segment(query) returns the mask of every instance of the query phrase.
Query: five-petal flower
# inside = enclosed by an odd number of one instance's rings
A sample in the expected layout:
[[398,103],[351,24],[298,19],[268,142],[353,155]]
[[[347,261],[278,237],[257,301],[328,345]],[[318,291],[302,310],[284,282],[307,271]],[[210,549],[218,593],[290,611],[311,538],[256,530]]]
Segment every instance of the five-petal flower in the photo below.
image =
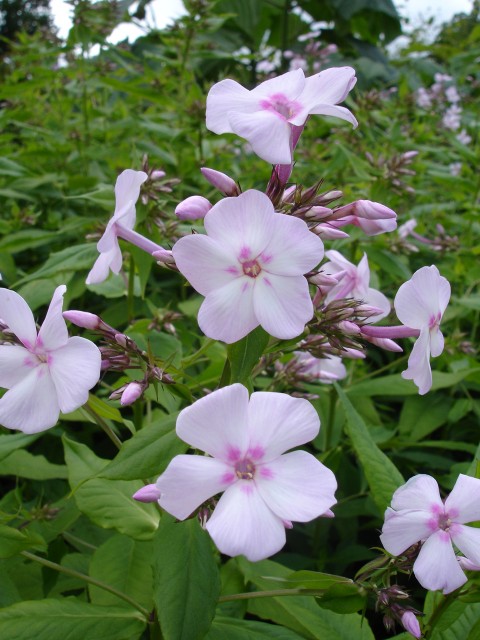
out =
[[306,522],[325,514],[331,515],[329,509],[336,502],[334,495],[337,486],[334,474],[312,455],[304,451],[283,452],[310,441],[318,434],[320,422],[316,411],[307,400],[289,397],[286,393],[256,392],[249,397],[248,391],[242,384],[234,384],[209,394],[181,412],[177,421],[176,430],[179,437],[196,449],[204,450],[209,456],[187,455],[176,455],[155,485],[160,494],[159,503],[168,512],[182,521],[190,515],[204,502],[219,493],[224,492],[205,527],[221,552],[231,556],[244,555],[251,561],[261,560],[279,551],[286,542],[285,527],[291,528],[293,521]]
[[99,349],[89,340],[79,337],[69,337],[62,313],[63,296],[67,288],[63,285],[56,288],[45,319],[37,335],[34,317],[25,300],[15,292],[0,288],[0,318],[21,344],[0,344],[0,385],[8,390],[0,400],[0,424],[10,429],[17,429],[26,433],[36,433],[54,426],[58,419],[60,411],[68,413],[83,405],[88,400],[88,392],[98,381],[100,376],[101,356]]
[[318,265],[323,256],[323,242],[308,230],[305,221],[275,212],[269,197],[259,191],[250,190],[237,197],[226,198],[217,203],[205,216],[204,222],[207,235],[195,234],[181,238],[174,246],[172,251],[178,268],[196,290],[206,297],[200,309],[198,318],[199,326],[208,337],[230,343],[238,341],[259,325],[272,335],[282,339],[294,338],[303,332],[305,324],[313,317],[313,307],[305,274]]
[[207,97],[206,127],[217,134],[234,133],[248,140],[257,155],[268,162],[275,164],[291,164],[293,148],[292,133],[294,127],[302,127],[311,113],[337,117],[348,121],[357,127],[357,122],[350,110],[336,105],[344,100],[356,83],[355,70],[350,67],[329,68],[306,79],[302,70],[298,69],[268,80],[249,91],[233,80],[229,79],[222,80],[211,88]]
[[422,542],[422,546],[413,567],[414,574],[423,587],[430,590],[442,590],[445,595],[462,586],[467,579],[461,568],[458,558],[455,553],[452,543],[461,551],[472,566],[480,566],[480,529],[465,526],[466,523],[480,520],[480,480],[466,475],[460,474],[453,489],[444,503],[441,499],[437,482],[430,476],[421,474],[413,477],[393,494],[391,506],[386,510],[384,526],[380,538],[385,549],[393,555],[400,555],[415,543]]

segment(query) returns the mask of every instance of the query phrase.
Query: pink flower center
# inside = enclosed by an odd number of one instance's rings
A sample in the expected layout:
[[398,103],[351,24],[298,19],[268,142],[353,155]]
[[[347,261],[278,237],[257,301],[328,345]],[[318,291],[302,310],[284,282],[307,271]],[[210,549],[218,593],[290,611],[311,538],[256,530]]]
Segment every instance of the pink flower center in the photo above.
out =
[[302,107],[298,102],[290,100],[288,97],[280,93],[278,94],[274,94],[265,99],[260,102],[260,107],[263,109],[275,112],[284,120],[288,120],[296,115],[301,111]]
[[235,472],[238,478],[244,480],[253,480],[255,474],[256,468],[252,461],[246,458],[236,463],[235,468]]
[[429,322],[429,326],[430,330],[434,329],[438,329],[439,326],[442,318],[442,315],[439,311],[435,316],[433,315],[430,317]]
[[252,278],[256,278],[260,273],[262,269],[261,266],[257,260],[246,260],[242,265],[244,274]]

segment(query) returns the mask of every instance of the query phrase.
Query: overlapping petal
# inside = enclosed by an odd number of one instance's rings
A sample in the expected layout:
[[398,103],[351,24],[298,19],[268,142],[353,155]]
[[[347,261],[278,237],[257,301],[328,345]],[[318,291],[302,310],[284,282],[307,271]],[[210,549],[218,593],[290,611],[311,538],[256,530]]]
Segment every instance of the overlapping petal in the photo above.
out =
[[440,275],[436,266],[423,267],[414,273],[411,279],[401,285],[395,297],[394,304],[397,316],[404,325],[419,329],[430,325],[431,319],[439,313],[441,317],[449,301],[451,289],[448,281]]
[[250,92],[234,80],[226,79],[212,86],[207,96],[206,107],[206,128],[217,134],[233,132],[229,120],[228,115],[233,111],[240,111],[246,113],[252,113],[258,109],[258,101],[252,96]]
[[423,587],[431,591],[442,590],[444,594],[448,594],[463,585],[467,580],[458,562],[451,543],[449,535],[443,531],[438,531],[430,536],[423,545],[413,567],[414,573],[417,579]]
[[427,326],[421,330],[420,335],[416,341],[408,360],[408,368],[401,374],[404,379],[411,379],[417,386],[419,390],[419,394],[423,395],[430,390],[432,383],[432,374],[430,364],[430,333]]
[[445,509],[448,513],[455,512],[455,522],[464,524],[476,521],[480,521],[480,479],[460,474],[451,492],[445,501]]
[[26,301],[18,294],[5,288],[0,288],[0,318],[8,327],[13,334],[24,344],[27,349],[32,349],[36,341],[37,335],[35,321],[32,313]]
[[428,511],[406,510],[400,513],[395,511],[389,511],[389,515],[384,524],[380,538],[385,549],[394,555],[399,555],[414,544],[428,537],[432,534],[432,525],[431,527],[432,516]]
[[40,363],[37,357],[29,352],[27,349],[19,345],[0,345],[0,387],[9,389],[29,375],[32,369]]
[[251,90],[250,94],[254,96],[258,100],[279,94],[284,96],[290,100],[296,100],[302,93],[306,85],[306,81],[304,73],[302,69],[298,69],[284,73],[281,75],[267,80]]
[[450,529],[450,535],[453,542],[466,558],[476,565],[480,565],[480,529],[463,525],[464,524],[453,524]]
[[441,499],[438,484],[434,478],[425,474],[419,474],[409,479],[405,484],[395,491],[391,501],[392,508],[398,511],[403,510],[421,510],[429,512],[432,508],[443,509],[443,503]]
[[229,119],[232,131],[249,142],[254,152],[262,159],[272,164],[290,164],[292,155],[291,140],[290,136],[291,128],[288,122],[273,110],[263,110],[253,113],[230,112]]
[[135,206],[140,194],[140,186],[147,180],[148,176],[145,172],[128,169],[122,172],[117,178],[115,188],[115,192],[116,204],[113,219],[118,222],[121,218],[121,225],[129,229],[133,229],[136,215]]
[[65,321],[62,314],[63,302],[63,297],[66,291],[66,285],[59,285],[55,290],[46,315],[43,323],[39,331],[36,346],[46,350],[56,349],[66,344],[68,339],[68,332]]

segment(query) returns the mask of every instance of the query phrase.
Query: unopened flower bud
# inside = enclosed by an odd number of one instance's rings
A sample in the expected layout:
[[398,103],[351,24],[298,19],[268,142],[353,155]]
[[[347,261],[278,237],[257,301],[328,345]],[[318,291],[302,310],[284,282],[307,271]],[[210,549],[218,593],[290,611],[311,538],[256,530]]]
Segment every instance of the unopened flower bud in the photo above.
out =
[[63,317],[70,322],[75,325],[82,328],[93,330],[97,330],[104,324],[100,317],[94,314],[87,312],[76,310],[72,310],[63,312]]
[[236,182],[225,173],[205,167],[201,168],[201,172],[208,182],[216,188],[222,193],[227,196],[231,196],[232,197],[240,195],[240,190]]
[[212,207],[212,205],[205,197],[196,195],[197,196],[190,196],[178,204],[175,210],[175,213],[180,220],[194,220],[204,218],[208,212]]
[[336,239],[341,239],[349,237],[349,234],[338,229],[332,226],[328,224],[319,224],[312,228],[311,231],[323,239],[327,239],[331,240]]
[[361,333],[361,330],[359,326],[355,323],[350,321],[345,320],[338,323],[338,327],[345,333],[349,335],[355,335]]
[[305,214],[305,218],[309,220],[321,220],[331,215],[332,211],[330,208],[321,206],[312,206]]
[[295,196],[295,194],[297,187],[296,185],[291,185],[291,186],[285,189],[281,200],[285,203],[289,203],[294,202]]
[[146,503],[155,502],[160,499],[161,493],[155,484],[150,484],[143,487],[134,494],[132,498],[140,502]]
[[158,262],[172,267],[176,266],[174,258],[171,250],[162,249],[157,251],[156,251],[151,254],[154,259]]
[[[319,272],[307,278],[310,283],[320,287],[332,287],[339,283],[340,278],[338,277],[340,274],[331,275]],[[340,272],[342,276],[346,272]]]
[[421,638],[421,632],[419,623],[417,618],[413,612],[406,610],[401,616],[401,622],[406,631],[416,638]]
[[358,349],[350,348],[346,348],[342,350],[342,358],[357,359],[364,359],[366,358],[366,354]]
[[127,385],[122,394],[120,398],[120,402],[122,406],[127,406],[133,404],[142,394],[144,390],[144,385],[138,382],[132,382]]
[[403,352],[403,349],[397,343],[390,339],[386,338],[381,338],[369,336],[364,335],[365,339],[376,346],[385,350],[395,352]]
[[154,181],[159,180],[166,176],[166,174],[164,171],[160,170],[153,170],[150,175],[150,180]]
[[419,152],[414,150],[410,151],[409,151],[402,154],[401,158],[407,161],[410,161],[417,156]]
[[116,343],[125,348],[127,347],[127,345],[128,337],[124,334],[120,333],[116,333],[114,337]]

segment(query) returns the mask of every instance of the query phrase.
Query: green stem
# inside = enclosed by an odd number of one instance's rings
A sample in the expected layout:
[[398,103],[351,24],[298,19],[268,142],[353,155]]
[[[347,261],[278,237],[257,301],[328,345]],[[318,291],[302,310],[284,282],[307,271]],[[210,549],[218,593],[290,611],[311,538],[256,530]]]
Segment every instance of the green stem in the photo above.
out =
[[262,598],[282,596],[292,596],[315,595],[320,596],[324,594],[325,590],[296,588],[298,589],[287,589],[263,591],[259,591],[243,593],[232,594],[219,597],[218,603],[256,598]]
[[76,545],[80,545],[85,547],[91,550],[95,551],[98,547],[87,542],[68,532],[64,531],[62,535],[66,541],[75,546]]
[[335,411],[337,399],[337,395],[336,391],[332,385],[330,390],[329,399],[329,404],[328,419],[325,432],[324,449],[326,452],[330,448],[335,417]]
[[134,259],[132,254],[130,254],[129,269],[128,287],[127,300],[127,312],[128,322],[131,323],[134,317],[134,288],[135,268],[135,264]]
[[429,630],[428,635],[430,636],[433,629],[439,620],[442,615],[449,606],[458,599],[458,591],[455,591],[444,598],[440,603],[435,609],[429,620],[427,625]]
[[59,572],[79,579],[111,593],[129,604],[139,611],[144,616],[146,621],[148,621],[151,613],[127,595],[119,591],[113,587],[87,575],[63,566],[26,551],[22,551],[21,555],[30,560],[38,563],[44,566]]
[[202,346],[194,353],[188,357],[182,360],[182,368],[186,368],[196,363],[200,356],[204,354],[215,342],[213,339],[207,338]]
[[389,363],[383,367],[375,370],[368,374],[356,380],[356,384],[358,384],[369,378],[378,376],[378,375],[383,373],[389,369],[397,365],[401,362],[407,359],[408,355],[409,354],[405,354],[405,355]]
[[104,421],[102,417],[98,415],[94,409],[87,403],[82,408],[85,412],[91,416],[94,420],[102,429],[107,435],[117,448],[120,450],[122,446],[122,442],[121,441],[108,424]]

